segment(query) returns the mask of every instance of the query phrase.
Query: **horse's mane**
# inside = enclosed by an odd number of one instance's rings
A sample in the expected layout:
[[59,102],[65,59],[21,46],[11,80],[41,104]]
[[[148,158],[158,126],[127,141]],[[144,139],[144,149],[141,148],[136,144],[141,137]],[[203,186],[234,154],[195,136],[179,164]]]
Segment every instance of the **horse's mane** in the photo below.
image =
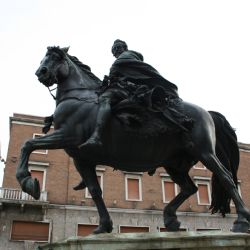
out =
[[91,72],[91,68],[87,65],[82,63],[77,57],[73,56],[72,56],[67,53],[67,55],[72,62],[74,63],[85,73],[92,79],[98,82],[98,84],[101,84],[101,80]]
[[63,57],[67,57],[66,56],[75,64],[85,73],[94,81],[99,85],[101,84],[101,80],[91,72],[91,68],[87,65],[83,64],[77,57],[69,55],[65,50],[66,49],[61,48],[58,46],[53,46],[51,47],[47,47],[48,51],[54,51],[58,53]]

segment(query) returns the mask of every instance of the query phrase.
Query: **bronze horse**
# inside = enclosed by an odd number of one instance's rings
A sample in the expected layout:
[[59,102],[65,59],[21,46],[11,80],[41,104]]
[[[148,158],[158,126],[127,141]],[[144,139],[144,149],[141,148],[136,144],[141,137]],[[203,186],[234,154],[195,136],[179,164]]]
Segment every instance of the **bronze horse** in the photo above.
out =
[[238,216],[232,230],[244,232],[249,229],[250,213],[244,204],[237,190],[237,173],[239,162],[239,151],[235,132],[227,121],[224,116],[216,112],[208,112],[193,104],[182,102],[184,113],[195,121],[191,134],[193,147],[189,148],[184,147],[180,133],[165,133],[147,137],[138,135],[125,130],[123,125],[115,115],[112,118],[111,122],[106,128],[102,136],[103,148],[86,153],[86,148],[77,147],[85,142],[92,134],[95,126],[98,107],[98,96],[96,92],[101,82],[90,70],[88,66],[83,64],[75,57],[68,55],[68,48],[48,47],[47,52],[36,72],[38,80],[48,87],[57,83],[56,108],[53,115],[54,123],[54,131],[42,137],[26,141],[22,148],[16,176],[23,190],[36,199],[40,197],[39,183],[37,179],[32,179],[28,169],[28,160],[31,152],[38,149],[64,149],[69,156],[73,158],[75,166],[88,188],[97,207],[100,219],[99,224],[94,233],[112,232],[112,221],[103,200],[95,169],[98,164],[107,165],[123,171],[136,172],[144,172],[154,170],[162,165],[174,181],[180,186],[180,192],[164,209],[164,224],[169,231],[177,231],[181,225],[177,219],[176,210],[188,197],[197,192],[197,188],[187,173],[196,162],[200,161],[213,173],[212,182],[212,212],[219,212],[223,215],[230,212],[230,200],[232,199],[235,205]]

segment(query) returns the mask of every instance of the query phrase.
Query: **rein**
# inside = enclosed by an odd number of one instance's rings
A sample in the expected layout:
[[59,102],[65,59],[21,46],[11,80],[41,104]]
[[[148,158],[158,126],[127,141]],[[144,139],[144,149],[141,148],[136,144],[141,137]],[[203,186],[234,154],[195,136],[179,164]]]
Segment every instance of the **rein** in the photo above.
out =
[[52,96],[55,101],[56,99],[56,98],[54,94],[51,92],[57,89],[57,87],[56,87],[52,89],[51,89],[48,87],[47,87],[51,96]]
[[[81,87],[70,88],[62,90],[60,90],[60,95],[58,95],[58,86],[54,87],[56,88],[51,89],[48,87],[49,92],[52,97],[56,102],[56,105],[67,99],[75,99],[81,101],[88,101],[92,99],[92,103],[94,98],[96,100],[96,98],[84,97],[73,96],[67,95],[69,92],[77,90],[88,90],[93,91],[98,89],[98,87],[92,88],[94,87],[85,87],[79,86]],[[74,57],[70,58],[68,58],[66,57],[65,63],[66,62],[69,68],[70,68],[70,65],[75,64],[79,67],[79,63],[77,57],[76,59]],[[51,92],[55,90],[57,89],[57,92],[56,96]],[[56,76],[56,82],[58,85],[58,80]],[[73,61],[72,63],[72,59],[77,60],[77,62]],[[97,103],[99,101],[94,101]],[[80,65],[82,65],[81,63]],[[98,97],[97,98],[98,100]]]
[[64,95],[72,91],[77,90],[96,90],[96,88],[79,87],[66,89],[61,92],[62,93],[61,98],[56,97],[52,92],[53,91],[57,89],[57,87],[56,87],[52,89],[51,90],[48,86],[48,89],[51,95],[56,102],[56,106],[57,105],[63,101],[66,100],[71,99],[75,99],[79,101],[89,102],[89,103],[93,102],[98,103],[98,97],[85,97],[69,96],[64,97]]

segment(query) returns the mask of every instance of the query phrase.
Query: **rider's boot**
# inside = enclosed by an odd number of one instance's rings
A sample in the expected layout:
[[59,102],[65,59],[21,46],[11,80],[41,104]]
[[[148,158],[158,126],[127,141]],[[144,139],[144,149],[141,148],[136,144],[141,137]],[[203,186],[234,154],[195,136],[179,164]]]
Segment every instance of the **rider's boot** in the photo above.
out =
[[84,180],[80,180],[82,181],[77,185],[72,188],[77,191],[78,190],[82,190],[86,188],[86,184]]
[[109,102],[110,101],[104,101],[102,102],[98,112],[96,126],[94,131],[90,138],[84,143],[79,146],[79,148],[86,147],[98,147],[102,146],[101,136],[104,128],[106,124],[110,117],[111,113],[111,108]]

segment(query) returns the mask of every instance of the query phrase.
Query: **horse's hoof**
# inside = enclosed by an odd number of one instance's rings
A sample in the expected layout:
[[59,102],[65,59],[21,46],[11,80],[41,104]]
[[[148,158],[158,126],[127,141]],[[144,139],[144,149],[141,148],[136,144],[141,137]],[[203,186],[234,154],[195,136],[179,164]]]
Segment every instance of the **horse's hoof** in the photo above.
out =
[[28,193],[30,195],[35,199],[38,200],[40,197],[40,187],[39,182],[36,178],[34,179],[30,178],[32,177],[30,175],[25,181],[23,184],[22,188],[24,192]]
[[77,191],[78,190],[82,190],[86,188],[86,185],[84,181],[82,180],[79,184],[72,188]]
[[165,219],[164,223],[167,230],[167,231],[172,232],[174,232],[179,231],[181,223],[178,221],[176,217],[170,217],[166,219]]
[[111,233],[113,229],[113,225],[112,221],[108,221],[110,222],[104,224],[100,224],[93,232],[93,234],[107,233]]
[[236,220],[233,225],[232,231],[237,233],[238,232],[243,233],[247,233],[249,229],[250,226],[248,221],[245,219],[241,219],[243,220]]
[[40,186],[39,182],[35,177],[34,181],[33,192],[32,197],[33,195],[34,199],[38,200],[40,197],[40,192],[41,194],[40,190]]

